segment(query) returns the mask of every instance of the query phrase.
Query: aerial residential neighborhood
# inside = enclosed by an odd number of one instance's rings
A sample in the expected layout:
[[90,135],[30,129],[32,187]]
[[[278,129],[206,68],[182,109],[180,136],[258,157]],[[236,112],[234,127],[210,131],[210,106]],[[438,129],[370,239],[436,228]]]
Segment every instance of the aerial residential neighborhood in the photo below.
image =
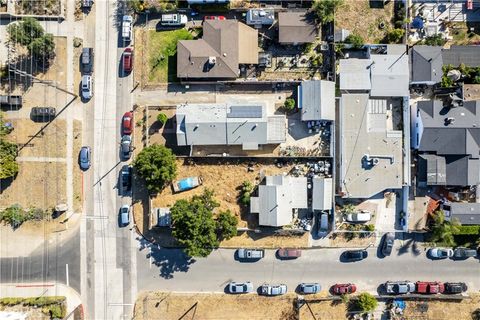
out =
[[480,0],[0,0],[0,320],[93,319],[269,319],[480,320]]

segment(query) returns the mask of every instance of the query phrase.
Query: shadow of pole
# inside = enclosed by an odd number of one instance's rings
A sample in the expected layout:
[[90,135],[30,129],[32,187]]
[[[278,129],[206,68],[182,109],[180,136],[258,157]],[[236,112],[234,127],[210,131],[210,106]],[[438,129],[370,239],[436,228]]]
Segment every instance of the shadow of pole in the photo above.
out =
[[118,161],[115,165],[102,176],[93,184],[93,188],[94,187],[98,184],[101,183],[102,180],[111,172],[120,164],[122,163],[122,161]]

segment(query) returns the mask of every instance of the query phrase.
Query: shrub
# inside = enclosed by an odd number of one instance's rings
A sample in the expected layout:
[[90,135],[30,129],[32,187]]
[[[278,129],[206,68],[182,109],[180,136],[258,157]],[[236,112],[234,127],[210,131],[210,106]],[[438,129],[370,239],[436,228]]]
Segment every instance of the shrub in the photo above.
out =
[[364,45],[365,41],[364,40],[360,35],[356,34],[351,34],[345,39],[345,43],[347,43],[352,44],[354,48],[360,48]]
[[371,224],[367,224],[369,225],[365,225],[364,228],[365,231],[373,232],[375,229],[375,225]]
[[385,42],[390,43],[400,43],[402,42],[405,31],[403,29],[397,28],[395,29],[389,30],[385,37]]
[[369,293],[365,292],[364,292],[360,294],[359,295],[355,304],[357,308],[364,312],[368,312],[372,311],[377,307],[378,303],[378,302],[374,296]]
[[446,42],[446,41],[441,34],[437,34],[432,36],[427,37],[424,39],[424,43],[425,45],[434,46],[443,46]]
[[458,230],[454,230],[456,231],[452,233],[455,235],[476,235],[480,233],[480,225],[467,225],[463,226],[458,226]]
[[251,193],[252,192],[254,187],[253,186],[251,182],[246,180],[242,183],[240,200],[241,204],[245,205],[245,206],[249,205],[250,201]]
[[159,113],[157,116],[157,120],[160,124],[161,122],[161,126],[164,126],[168,120],[168,119],[167,115],[163,113]]
[[295,106],[295,100],[292,98],[287,98],[285,101],[284,105],[284,109],[288,112],[294,110]]

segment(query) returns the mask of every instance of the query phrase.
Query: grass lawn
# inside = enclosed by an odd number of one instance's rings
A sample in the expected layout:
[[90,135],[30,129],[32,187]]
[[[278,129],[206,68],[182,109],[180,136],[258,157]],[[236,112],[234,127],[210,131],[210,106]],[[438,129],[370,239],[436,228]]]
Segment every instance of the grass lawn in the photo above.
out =
[[185,29],[178,29],[180,30],[160,31],[150,30],[148,34],[148,81],[151,83],[159,83],[174,82],[177,80],[176,75],[176,54],[177,42],[180,40],[193,39],[192,35]]
[[[450,33],[452,36],[451,44],[458,45],[480,44],[480,35],[475,33],[470,33],[469,28],[466,23],[458,22],[454,22],[450,28]],[[470,23],[470,27],[479,28],[479,24]]]

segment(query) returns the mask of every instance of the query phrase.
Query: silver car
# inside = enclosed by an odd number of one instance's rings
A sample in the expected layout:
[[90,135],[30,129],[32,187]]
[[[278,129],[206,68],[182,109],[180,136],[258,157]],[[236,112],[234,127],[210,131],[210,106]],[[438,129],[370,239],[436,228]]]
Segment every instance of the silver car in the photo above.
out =
[[131,155],[131,147],[132,139],[130,135],[124,135],[122,136],[121,145],[121,153],[122,159],[126,160],[130,159]]
[[239,259],[244,260],[258,260],[264,257],[264,250],[262,249],[248,249],[242,248],[237,250],[237,254]]
[[229,285],[229,293],[236,294],[246,293],[250,293],[253,292],[253,284],[250,282],[239,283],[235,282],[230,282]]
[[313,294],[317,293],[321,291],[321,287],[320,284],[316,283],[301,283],[300,286],[300,293],[305,294]]
[[83,77],[82,75],[81,88],[81,95],[84,100],[88,100],[93,97],[92,78],[90,75],[84,75]]
[[428,251],[429,256],[434,259],[444,259],[449,258],[453,256],[453,250],[449,248],[430,248]]
[[275,285],[265,284],[261,286],[261,293],[262,295],[271,296],[283,295],[284,294],[287,292],[287,287],[285,284]]
[[384,284],[385,290],[387,294],[395,295],[402,294],[406,294],[415,292],[415,283],[408,281],[399,281],[395,282],[389,281]]

